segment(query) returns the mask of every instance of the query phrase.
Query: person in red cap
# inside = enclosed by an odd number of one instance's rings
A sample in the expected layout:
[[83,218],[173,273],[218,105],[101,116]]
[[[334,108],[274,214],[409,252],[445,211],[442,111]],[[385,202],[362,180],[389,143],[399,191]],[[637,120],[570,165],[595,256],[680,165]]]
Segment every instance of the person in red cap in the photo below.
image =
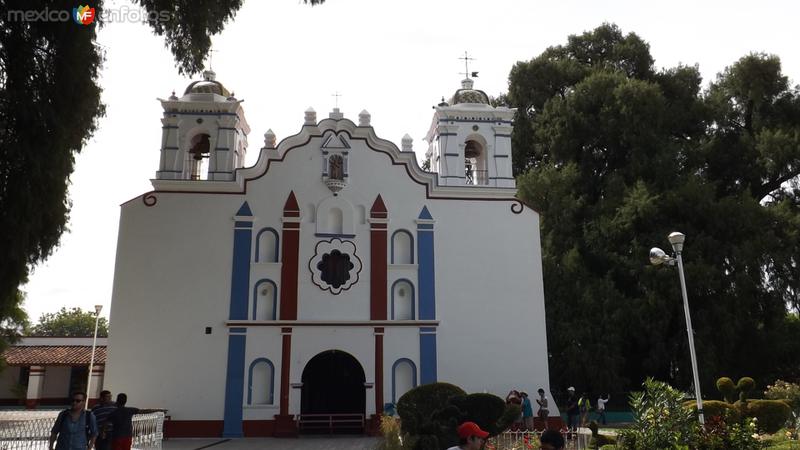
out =
[[489,433],[483,430],[474,422],[469,421],[461,424],[457,430],[459,437],[459,445],[451,447],[446,450],[480,450],[483,446],[489,434]]

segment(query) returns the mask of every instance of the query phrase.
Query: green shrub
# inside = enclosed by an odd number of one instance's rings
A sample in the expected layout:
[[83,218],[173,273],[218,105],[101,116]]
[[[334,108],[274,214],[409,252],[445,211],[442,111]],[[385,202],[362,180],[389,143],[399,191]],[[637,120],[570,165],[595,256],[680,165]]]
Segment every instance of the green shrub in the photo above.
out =
[[457,444],[456,429],[458,425],[459,410],[448,401],[455,397],[467,395],[460,387],[447,383],[431,383],[414,388],[405,393],[397,402],[397,412],[401,419],[401,433],[413,436],[415,440],[415,444],[412,448],[416,450],[441,449]]
[[620,431],[620,446],[626,450],[638,450],[671,449],[689,444],[696,432],[697,423],[691,410],[683,406],[683,393],[665,383],[648,378],[644,383],[644,392],[632,393],[630,397],[630,403],[631,409],[634,414],[634,423],[628,428]]
[[746,402],[749,397],[750,392],[754,389],[755,383],[753,379],[749,377],[743,377],[739,379],[736,388],[739,393],[739,401]]
[[736,387],[731,378],[725,377],[721,377],[716,381],[716,386],[718,390],[722,395],[725,401],[732,404],[736,401]]
[[466,421],[472,421],[479,425],[479,427],[494,436],[508,429],[521,412],[520,405],[506,405],[504,400],[492,394],[484,393],[475,393],[464,396],[458,396],[450,399],[450,403],[458,408],[460,412],[458,419],[459,423]]
[[786,401],[776,400],[752,400],[747,403],[746,412],[747,416],[756,418],[758,427],[761,430],[768,433],[775,433],[785,425],[791,416],[791,409]]
[[[741,417],[741,411],[732,404],[723,401],[713,400],[704,400],[703,403],[704,416],[706,420],[712,417],[730,417],[734,420],[738,421]],[[684,407],[691,409],[693,413],[696,413],[696,400],[692,400],[684,402]]]
[[434,383],[413,388],[399,399],[397,409],[405,442],[407,437],[408,444],[403,447],[418,450],[438,450],[457,445],[458,439],[456,431],[459,424],[465,421],[473,421],[492,435],[496,435],[506,430],[520,414],[520,405],[506,405],[503,399],[494,395],[485,393],[467,394],[457,386],[446,383]]

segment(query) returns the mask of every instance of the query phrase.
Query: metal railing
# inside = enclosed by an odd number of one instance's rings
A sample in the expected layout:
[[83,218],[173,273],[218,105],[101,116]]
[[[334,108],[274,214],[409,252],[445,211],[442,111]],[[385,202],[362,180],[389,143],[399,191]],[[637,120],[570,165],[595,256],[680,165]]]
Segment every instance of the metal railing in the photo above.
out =
[[[0,413],[0,450],[32,450],[47,449],[51,430],[60,411],[9,411]],[[147,450],[158,450],[162,449],[164,415],[163,411],[154,413],[134,415],[132,420],[133,430],[132,448]]]
[[[486,446],[487,449],[498,450],[527,450],[535,447],[534,442],[538,442],[543,431],[507,431],[489,439]],[[572,450],[583,450],[589,448],[589,441],[592,435],[586,429],[570,432],[566,429],[559,430],[566,441],[565,449]]]
[[357,430],[364,432],[366,423],[364,414],[300,414],[297,418],[297,424],[299,432],[308,431],[326,431],[331,434],[335,431],[344,430]]

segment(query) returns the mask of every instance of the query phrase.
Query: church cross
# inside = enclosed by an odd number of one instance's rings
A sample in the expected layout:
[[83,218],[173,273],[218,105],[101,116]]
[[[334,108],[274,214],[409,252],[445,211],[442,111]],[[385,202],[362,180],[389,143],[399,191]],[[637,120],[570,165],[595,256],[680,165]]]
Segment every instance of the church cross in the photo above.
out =
[[212,70],[213,72],[213,54],[214,52],[218,52],[220,51],[212,48],[210,48],[209,51],[209,70]]
[[335,107],[338,108],[338,99],[341,95],[338,91],[333,94],[330,95],[335,97]]
[[464,60],[465,64],[465,72],[463,73],[459,73],[464,75],[468,78],[469,78],[471,74],[473,78],[478,76],[478,72],[469,72],[468,65],[469,61],[474,61],[475,59],[476,58],[469,57],[467,52],[465,51],[464,57],[460,57],[459,59]]

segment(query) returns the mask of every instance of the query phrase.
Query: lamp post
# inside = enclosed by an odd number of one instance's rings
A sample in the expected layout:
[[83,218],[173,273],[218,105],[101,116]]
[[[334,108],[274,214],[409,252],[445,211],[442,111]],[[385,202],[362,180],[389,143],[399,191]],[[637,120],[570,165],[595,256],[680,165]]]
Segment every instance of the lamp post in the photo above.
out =
[[702,400],[697,361],[695,350],[693,335],[693,331],[690,313],[682,259],[682,252],[685,239],[685,235],[679,232],[673,232],[667,237],[675,253],[675,257],[668,256],[664,251],[659,248],[655,247],[650,250],[650,260],[653,265],[659,265],[665,263],[672,266],[677,263],[684,306],[684,310],[693,374],[698,417],[700,424],[704,424],[704,417]]
[[89,370],[87,382],[86,397],[86,401],[83,406],[87,409],[89,403],[91,388],[91,383],[93,367],[95,356],[97,336],[99,320],[99,315],[102,309],[102,305],[95,305],[96,318],[94,331],[93,340]]

